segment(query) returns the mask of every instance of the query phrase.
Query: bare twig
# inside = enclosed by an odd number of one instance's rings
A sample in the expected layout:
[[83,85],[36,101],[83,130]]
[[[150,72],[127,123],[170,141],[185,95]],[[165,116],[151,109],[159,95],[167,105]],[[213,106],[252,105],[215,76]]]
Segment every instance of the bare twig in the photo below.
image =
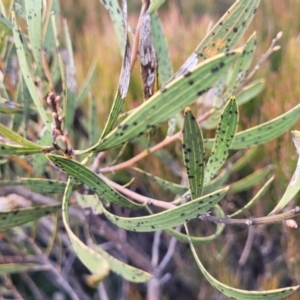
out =
[[107,292],[105,288],[105,286],[103,282],[101,282],[98,287],[97,290],[98,290],[99,298],[102,300],[109,300],[109,298]]
[[266,52],[262,55],[257,63],[253,69],[248,75],[242,82],[238,89],[237,89],[236,93],[240,91],[250,80],[260,68],[261,66],[272,53],[279,50],[280,48],[280,46],[276,44],[281,37],[282,36],[282,32],[278,32],[275,38],[273,38],[270,46]]
[[255,228],[250,226],[248,229],[248,234],[246,243],[244,247],[244,249],[238,263],[239,263],[239,266],[244,266],[249,256],[253,243],[255,235]]
[[270,224],[279,223],[297,216],[300,215],[300,207],[296,206],[295,208],[287,212],[281,214],[275,215],[271,215],[264,217],[255,218],[241,219],[233,219],[229,217],[217,217],[206,214],[203,215],[199,217],[201,220],[210,222],[227,224],[232,225],[248,225],[246,226],[260,225],[265,224],[263,225]]
[[152,205],[166,209],[170,209],[176,207],[174,204],[162,201],[141,195],[134,192],[118,184],[101,174],[98,174],[101,179],[102,179],[108,184],[123,194],[133,199],[138,202],[149,205]]
[[161,230],[154,232],[154,238],[152,248],[152,258],[151,263],[153,267],[157,267],[159,259],[159,248],[161,235],[162,231]]

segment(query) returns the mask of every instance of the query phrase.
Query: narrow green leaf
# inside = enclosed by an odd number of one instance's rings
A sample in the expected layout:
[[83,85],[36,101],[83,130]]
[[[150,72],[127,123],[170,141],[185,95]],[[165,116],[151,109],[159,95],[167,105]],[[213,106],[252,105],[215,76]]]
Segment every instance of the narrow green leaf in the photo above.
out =
[[172,193],[176,195],[177,194],[182,194],[186,192],[189,189],[179,184],[174,183],[163,179],[157,176],[152,175],[152,174],[138,168],[132,168],[132,170],[133,170],[144,176],[148,179],[154,182],[164,190]]
[[271,173],[273,168],[272,166],[268,166],[268,167],[258,170],[244,178],[238,181],[237,181],[230,186],[230,192],[234,193],[238,193],[242,191],[246,190],[252,187],[256,184],[260,182],[267,177]]
[[236,104],[235,97],[232,97],[227,103],[221,116],[220,122],[217,129],[215,141],[208,161],[205,170],[205,174],[204,183],[206,184],[213,178],[224,163],[227,158],[232,145],[237,128],[238,124],[238,109]]
[[261,93],[265,86],[265,80],[263,79],[258,79],[248,84],[250,85],[245,86],[236,96],[237,105],[239,106],[246,103],[251,100],[255,97],[260,93]]
[[152,40],[155,50],[157,56],[158,64],[158,69],[159,79],[162,86],[164,86],[171,77],[173,73],[172,68],[171,62],[168,50],[168,46],[163,31],[162,26],[157,14],[155,13],[151,14],[150,10],[151,8],[152,3],[151,2],[149,9],[151,25],[151,32]]
[[[35,178],[20,178],[22,179],[14,180],[4,180],[0,181],[0,187],[2,186],[6,186],[23,185],[32,190],[39,193],[46,194],[52,194],[63,193],[66,187],[66,183],[61,181],[47,179]],[[78,184],[74,184],[72,188],[77,189],[82,185]]]
[[207,91],[215,82],[223,74],[228,70],[238,55],[242,52],[238,50],[227,54],[222,54],[206,61],[190,72],[168,84],[160,91],[146,101],[123,121],[99,143],[92,147],[79,153],[95,151],[99,152],[108,149],[119,146],[147,132],[156,127],[173,116],[179,111],[193,102],[198,97]]
[[[9,114],[22,114],[23,112],[23,105],[20,104],[16,102],[10,101],[6,99],[2,98],[0,98],[0,113]],[[36,114],[36,111],[34,109],[30,109],[30,114],[32,115]],[[20,98],[22,97],[17,97]]]
[[127,37],[127,41],[125,47],[125,51],[124,51],[122,67],[119,80],[118,90],[114,99],[113,106],[112,104],[111,110],[101,137],[101,140],[111,131],[114,125],[118,118],[123,106],[124,100],[127,94],[130,80],[130,60],[131,62],[130,55],[131,57],[130,49],[129,40]]
[[248,210],[259,200],[259,198],[263,196],[270,186],[273,181],[275,177],[273,175],[264,185],[256,194],[245,206],[233,213],[234,214],[229,215],[231,218]]
[[[300,286],[295,286],[291,287],[272,290],[266,291],[249,291],[240,289],[236,289],[226,285],[222,283],[213,277],[204,267],[197,254],[193,244],[190,239],[190,247],[195,260],[200,270],[205,277],[212,286],[218,290],[223,294],[228,297],[232,299],[247,300],[265,300],[263,299],[272,300],[279,300],[284,298],[296,291]],[[185,226],[187,231],[188,232],[187,226]]]
[[97,111],[96,101],[92,92],[90,92],[90,96],[89,111],[88,133],[90,144],[90,145],[94,145],[98,141],[100,136],[98,122],[98,118],[97,114],[98,110]]
[[6,263],[4,264],[0,264],[0,275],[4,275],[17,273],[33,271],[42,269],[41,268],[41,265],[30,263]]
[[7,29],[12,30],[13,28],[13,26],[11,22],[1,13],[0,14],[0,23],[6,27]]
[[210,31],[202,42],[198,46],[174,76],[175,78],[185,73],[202,61],[215,55],[232,49],[246,30],[254,15],[261,0],[237,0]]
[[6,211],[1,211],[0,214],[0,230],[2,230],[13,227],[22,225],[28,222],[32,221],[49,214],[55,212],[60,209],[60,204],[54,204],[56,205],[51,205],[39,206],[28,208],[23,208]]
[[102,249],[102,248],[94,243],[90,237],[88,240],[92,247],[92,249],[98,253],[106,260],[110,267],[113,272],[121,276],[126,280],[130,281],[131,282],[142,283],[147,281],[151,279],[152,275],[140,269],[131,266],[115,258]]
[[3,125],[0,122],[0,135],[12,141],[25,147],[32,148],[37,148],[40,152],[42,148],[38,145],[22,137],[17,133],[11,130],[7,127]]
[[64,20],[63,25],[64,29],[65,41],[67,48],[67,55],[65,58],[65,69],[67,102],[66,110],[65,115],[65,127],[72,131],[76,107],[75,94],[77,89],[76,70],[74,55],[73,50],[72,43],[68,26],[66,20]]
[[[251,128],[247,130],[237,133],[231,148],[235,150],[247,148],[256,145],[262,144],[279,136],[289,129],[300,117],[300,104],[299,104],[287,112],[272,120]],[[214,139],[209,139],[205,141],[205,148],[211,148],[213,144]]]
[[105,259],[98,253],[92,249],[88,247],[74,234],[69,225],[68,205],[72,190],[72,181],[73,181],[71,177],[69,177],[63,199],[62,206],[62,212],[63,222],[65,227],[74,249],[78,257],[85,266],[93,273],[98,275],[100,280],[104,278],[109,274],[110,269],[109,265]]
[[80,106],[86,97],[92,83],[96,73],[95,70],[96,72],[97,61],[93,61],[90,67],[85,80],[83,83],[79,93],[75,100],[76,106],[76,107]]
[[123,55],[123,49],[125,48],[126,40],[124,21],[123,15],[121,9],[117,0],[112,0],[108,1],[104,0],[99,0],[108,12],[110,16],[111,21],[112,21],[117,38],[122,55]]
[[[209,236],[205,237],[200,237],[190,236],[190,237],[187,235],[172,229],[166,229],[165,231],[170,235],[174,237],[181,242],[185,243],[189,243],[190,238],[194,244],[198,245],[202,244],[201,245],[209,243],[217,238],[223,231],[226,225],[222,223],[218,223],[216,227],[216,232],[213,234]],[[218,204],[214,206],[215,215],[218,217],[223,217],[225,216],[224,212]]]
[[195,118],[189,108],[185,112],[184,124],[183,129],[183,151],[185,167],[187,172],[189,185],[191,193],[192,200],[201,197],[203,191],[204,179],[205,157],[205,153],[202,133]]
[[23,46],[23,38],[18,28],[18,26],[16,20],[15,14],[13,11],[12,13],[13,29],[13,33],[15,44],[17,50],[17,54],[20,67],[24,80],[27,86],[34,104],[35,104],[39,114],[47,128],[50,133],[51,131],[51,123],[42,104],[40,99],[29,68],[26,57],[26,52]]
[[29,39],[32,47],[32,51],[35,61],[37,64],[37,69],[39,70],[43,70],[42,55],[41,51],[42,41],[42,8],[43,2],[39,1],[25,0],[26,17],[27,21]]
[[42,151],[42,149],[41,148],[33,147],[26,147],[14,145],[11,145],[0,143],[0,155],[31,155],[37,153],[41,153]]
[[157,11],[161,5],[166,1],[164,0],[151,0],[150,3],[148,10],[149,14],[151,14]]
[[46,12],[48,13],[48,17],[44,26],[46,26],[44,31],[46,32],[42,35],[44,36],[43,43],[43,49],[44,49],[46,53],[48,58],[53,58],[53,57],[55,50],[55,37],[52,24],[51,15],[54,15],[57,25],[59,24],[60,20],[60,5],[59,0],[52,0],[51,3],[51,7],[49,7],[50,12]]
[[236,91],[239,86],[245,77],[246,73],[248,70],[251,64],[253,57],[255,49],[256,43],[256,33],[254,32],[243,47],[243,53],[236,61],[232,69],[230,74],[230,78],[225,91],[222,96],[222,98],[224,102],[228,100]]
[[149,232],[158,230],[167,229],[178,225],[198,217],[202,214],[206,212],[213,207],[224,197],[228,190],[228,187],[226,187],[208,195],[206,195],[172,209],[159,213],[149,216],[142,217],[128,218],[121,217],[114,215],[109,212],[103,207],[103,212],[108,219],[117,226],[128,230],[140,232]]
[[300,131],[295,130],[291,132],[293,136],[293,141],[295,145],[297,152],[299,156],[297,164],[296,169],[290,181],[288,186],[285,191],[284,195],[282,197],[279,202],[270,214],[275,214],[277,213],[285,207],[295,196],[299,191],[300,189],[300,175],[299,177],[300,171]]
[[138,209],[144,206],[143,205],[135,203],[122,195],[116,191],[107,184],[95,173],[90,170],[86,167],[79,163],[71,159],[65,158],[64,157],[50,154],[46,157],[58,167],[71,176],[80,181],[86,185],[99,196],[99,198],[105,200],[123,207],[134,209]]

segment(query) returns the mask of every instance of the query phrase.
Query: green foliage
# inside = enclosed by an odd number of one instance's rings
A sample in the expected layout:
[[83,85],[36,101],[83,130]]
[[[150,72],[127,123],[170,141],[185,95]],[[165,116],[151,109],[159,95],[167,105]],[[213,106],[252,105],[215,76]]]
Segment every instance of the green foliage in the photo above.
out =
[[[211,285],[223,295],[240,299],[281,299],[297,290],[298,286],[266,291],[251,291],[229,287],[216,279],[205,269],[202,260],[208,253],[201,253],[200,261],[194,246],[219,241],[226,228],[225,224],[254,225],[252,218],[234,219],[237,214],[251,215],[251,209],[267,192],[273,180],[272,168],[255,166],[255,147],[242,154],[236,151],[265,143],[281,135],[297,122],[300,114],[300,105],[273,119],[237,133],[240,106],[257,96],[265,86],[265,79],[250,81],[252,76],[249,71],[256,47],[256,33],[252,34],[242,47],[233,49],[247,29],[261,1],[237,0],[209,32],[204,39],[174,75],[166,40],[157,10],[165,1],[143,1],[141,17],[149,17],[150,23],[146,37],[142,36],[143,31],[138,28],[130,48],[130,28],[127,16],[127,2],[123,1],[121,10],[118,1],[100,1],[108,12],[116,34],[122,58],[119,80],[102,132],[98,123],[98,114],[103,104],[92,94],[91,85],[97,72],[96,61],[92,63],[77,92],[76,63],[76,49],[66,22],[63,23],[64,42],[60,42],[60,7],[58,1],[35,2],[27,0],[12,3],[8,17],[3,11],[0,15],[2,41],[1,58],[8,69],[16,57],[18,61],[20,74],[13,85],[6,82],[1,85],[0,112],[0,168],[4,207],[0,206],[0,229],[4,234],[9,253],[42,254],[50,259],[51,252],[58,264],[62,258],[56,251],[64,248],[76,255],[91,274],[84,280],[91,286],[96,286],[108,276],[111,271],[134,283],[151,282],[162,279],[165,266],[175,250],[175,242],[188,243],[197,266]],[[143,39],[144,69],[154,70],[143,82],[143,87],[151,90],[150,97],[141,104],[124,114],[135,58],[139,51],[139,38]],[[299,192],[299,164],[282,198],[271,213],[278,216],[262,217],[264,225],[284,221],[299,214],[299,207],[288,213],[278,214]],[[156,134],[149,143],[150,147],[133,158],[127,158],[144,141],[142,136],[159,128],[164,135],[164,123],[169,120],[170,133],[179,126],[180,130],[158,143]],[[132,166],[156,150],[160,162],[168,171],[159,176]],[[25,260],[18,264],[0,263],[0,275],[36,270],[38,266]],[[47,265],[57,277],[56,289],[67,292],[76,299],[69,284],[53,267],[52,262]],[[171,237],[166,255],[159,264],[159,242],[162,231]],[[239,199],[240,195],[252,199],[230,213],[232,206],[228,205],[228,199]],[[51,227],[51,234],[39,243],[33,242],[33,236],[40,238],[39,227]],[[202,113],[195,115],[194,111],[196,99],[199,106],[210,101],[210,107]],[[216,226],[207,230],[207,236],[199,236],[204,222],[217,222]],[[12,186],[20,197],[20,204],[10,203],[8,195],[13,195]],[[293,131],[295,145],[299,154],[299,131]],[[143,233],[148,245],[140,243],[136,232]],[[212,135],[203,128],[216,129],[214,138],[202,138]],[[142,252],[152,245],[152,259]],[[101,244],[105,240],[113,249],[112,254]],[[156,232],[150,243],[146,232]],[[175,143],[173,148],[163,152],[162,148]],[[174,183],[174,174],[180,177],[181,183]],[[151,50],[155,51],[155,63],[150,58]],[[14,43],[10,44],[6,34],[13,38]],[[266,180],[259,190],[255,187]],[[132,231],[127,238],[124,230]],[[175,200],[170,199],[170,194],[176,195]],[[89,106],[84,104],[89,95]],[[54,212],[52,217],[41,218]],[[61,223],[65,231],[58,230]],[[36,206],[33,202],[47,204]],[[63,213],[57,217],[60,207]],[[9,230],[15,230],[11,238]],[[258,191],[251,196],[250,190]]]

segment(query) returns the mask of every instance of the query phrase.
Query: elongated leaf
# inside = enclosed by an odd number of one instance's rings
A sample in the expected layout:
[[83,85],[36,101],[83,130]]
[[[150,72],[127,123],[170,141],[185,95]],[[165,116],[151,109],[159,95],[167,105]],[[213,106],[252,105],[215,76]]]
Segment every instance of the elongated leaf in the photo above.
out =
[[236,58],[241,52],[238,50],[229,54],[222,54],[206,61],[190,72],[172,82],[164,87],[164,89],[158,92],[152,97],[146,101],[136,110],[120,123],[120,125],[107,135],[101,142],[90,148],[79,153],[95,151],[100,151],[118,146],[141,135],[159,125],[173,116],[179,111],[193,102],[196,97],[206,92],[219,77],[226,72]]
[[251,1],[245,0],[237,0],[229,9],[207,35],[203,41],[198,46],[174,76],[175,78],[190,70],[200,62],[215,55],[232,49],[236,44],[247,28],[253,17],[260,2],[260,0],[255,0]]
[[238,109],[236,104],[235,97],[231,97],[231,98],[226,105],[223,112],[221,116],[220,122],[217,129],[216,138],[208,161],[205,170],[205,174],[204,183],[206,184],[213,178],[224,163],[228,157],[229,151],[233,142],[235,134],[237,129],[238,121]]
[[42,150],[41,148],[33,147],[26,147],[14,145],[11,145],[0,143],[0,155],[29,155],[42,152]]
[[[200,270],[205,277],[212,286],[218,290],[223,294],[232,299],[247,300],[261,300],[265,299],[270,300],[279,300],[284,298],[291,294],[299,288],[299,286],[295,286],[286,288],[272,290],[266,291],[249,291],[240,289],[236,289],[226,285],[222,283],[213,277],[204,267],[197,254],[192,242],[190,240],[190,247],[195,260]],[[187,225],[186,227],[187,232],[188,234]]]
[[300,189],[300,175],[299,177],[300,171],[300,131],[295,130],[291,132],[293,136],[293,141],[295,145],[297,152],[299,156],[297,164],[296,169],[283,196],[282,197],[279,202],[270,214],[275,214],[277,213],[285,207],[295,196],[299,191]]
[[201,197],[203,191],[204,179],[205,157],[205,153],[202,133],[198,126],[198,124],[190,109],[186,109],[184,121],[183,132],[183,150],[185,166],[187,172],[189,185],[191,193],[192,200]]
[[37,110],[49,132],[51,132],[51,123],[42,104],[40,99],[29,68],[26,57],[26,52],[23,46],[23,38],[21,35],[20,30],[19,32],[14,12],[12,12],[13,30],[13,34],[17,52],[18,59],[21,71],[25,82],[27,86],[33,101],[36,106]]
[[[66,183],[65,182],[53,180],[36,178],[20,178],[22,179],[14,180],[4,180],[0,181],[0,187],[2,186],[6,186],[23,185],[32,190],[39,193],[52,194],[52,193],[56,194],[57,193],[63,193],[66,187]],[[78,184],[74,184],[73,187],[75,189],[79,188],[81,186]]]
[[[167,43],[165,38],[161,24],[159,19],[156,13],[154,13],[150,15],[151,21],[151,29],[152,41],[156,52],[158,63],[158,67],[159,79],[162,86],[166,84],[173,74],[171,62],[169,55]],[[151,7],[151,5],[150,4],[149,11]]]
[[90,143],[90,145],[94,145],[98,141],[100,136],[98,122],[97,112],[98,112],[96,104],[96,101],[93,94],[91,92],[90,94],[89,113],[88,132],[89,139]]
[[93,191],[98,194],[100,198],[123,207],[125,207],[133,209],[137,209],[143,207],[143,205],[137,204],[123,196],[108,185],[96,174],[84,166],[77,162],[73,160],[56,155],[48,154],[47,157],[52,162],[58,167],[68,174],[72,176],[86,185]]
[[244,178],[238,181],[237,181],[230,186],[230,191],[233,193],[237,193],[248,189],[252,187],[256,184],[260,182],[271,173],[273,168],[272,166],[268,166],[268,167],[258,170]]
[[40,149],[39,150],[40,152],[42,148],[38,145],[22,137],[17,133],[11,130],[7,127],[3,125],[0,122],[0,135],[12,141],[25,147]]
[[117,38],[120,48],[122,54],[123,56],[123,49],[125,48],[126,40],[126,36],[124,28],[125,28],[123,15],[117,0],[112,0],[108,1],[104,0],[99,0],[108,12],[112,21]]
[[256,33],[254,32],[250,37],[246,43],[243,48],[243,53],[237,60],[234,65],[230,75],[230,79],[228,84],[227,85],[225,93],[222,95],[223,101],[227,101],[235,92],[243,80],[251,64],[253,57],[255,49],[256,43]]
[[130,49],[129,40],[127,37],[127,41],[125,47],[121,72],[119,81],[118,90],[115,97],[109,116],[103,132],[101,138],[102,139],[111,131],[114,125],[118,118],[123,106],[124,100],[127,94],[130,80]]
[[[189,243],[190,238],[192,240],[193,244],[197,245],[201,244],[205,244],[209,243],[218,237],[223,231],[226,225],[222,223],[218,223],[216,227],[216,232],[210,236],[204,237],[189,236],[187,235],[172,229],[169,229],[165,230],[168,234],[174,237],[178,240],[185,243]],[[214,206],[215,215],[219,217],[223,217],[225,216],[224,212],[218,204]]]
[[257,79],[246,86],[238,93],[236,97],[237,105],[239,106],[251,100],[259,94],[264,89],[265,85],[265,80],[263,79]]
[[170,192],[174,194],[182,194],[186,192],[189,189],[179,184],[174,183],[163,179],[157,176],[152,175],[152,174],[138,168],[131,168],[135,171],[144,176],[148,179],[154,182],[159,186],[166,191]]
[[140,283],[145,282],[151,279],[152,276],[148,273],[140,269],[131,266],[117,259],[110,255],[99,246],[94,243],[91,239],[89,239],[90,243],[92,246],[93,250],[100,254],[107,262],[109,265],[112,271],[121,276],[125,279],[131,282],[135,282]]
[[[238,133],[236,135],[233,143],[231,149],[237,150],[238,149],[244,149],[256,145],[262,144],[279,136],[289,129],[300,117],[300,104],[299,104],[287,112],[272,120]],[[209,139],[205,141],[205,148],[211,148],[213,144],[214,139]]]
[[166,1],[164,0],[151,0],[150,3],[148,10],[149,13],[151,14],[159,9],[159,7]]
[[62,212],[63,222],[74,249],[78,257],[85,266],[94,274],[98,275],[98,279],[102,279],[106,277],[109,273],[110,267],[106,260],[98,253],[92,249],[88,247],[74,234],[69,225],[68,204],[71,195],[72,189],[72,183],[73,181],[71,177],[69,177],[63,199],[62,206]]
[[89,90],[95,76],[96,72],[95,72],[97,64],[97,62],[95,61],[93,61],[90,67],[85,80],[75,101],[77,107],[82,104]]
[[0,275],[14,274],[15,273],[26,272],[33,271],[41,269],[41,265],[30,263],[7,263],[3,264],[0,264]]
[[119,217],[110,213],[103,206],[103,212],[108,219],[117,226],[128,230],[140,232],[146,232],[167,229],[183,223],[195,218],[208,211],[212,207],[214,206],[224,197],[228,190],[228,187],[226,187],[208,195],[201,197],[190,202],[169,210],[156,214],[150,216],[130,218]]
[[0,230],[2,230],[13,227],[22,225],[26,223],[37,219],[41,217],[49,214],[55,212],[60,209],[60,204],[54,204],[56,205],[51,205],[39,206],[28,208],[24,208],[16,209],[8,211],[4,211],[0,212]]
[[47,12],[47,17],[48,17],[45,22],[46,29],[44,35],[43,33],[44,38],[43,43],[43,48],[46,53],[48,58],[52,57],[53,54],[54,56],[55,44],[55,37],[52,24],[51,17],[52,13],[55,17],[55,18],[57,25],[57,27],[60,21],[60,5],[59,0],[52,0],[51,3],[51,7],[49,7],[50,12]]
[[13,26],[11,22],[1,13],[0,14],[0,23],[6,27],[7,29],[12,30],[13,28]]
[[35,61],[37,64],[39,70],[43,70],[42,55],[41,51],[42,41],[42,8],[43,2],[39,0],[40,1],[25,0],[25,4],[27,24],[28,28],[29,39],[32,47],[32,51]]
[[237,211],[230,215],[229,216],[229,217],[233,217],[244,212],[245,211],[249,210],[259,199],[259,198],[263,196],[270,186],[273,181],[275,177],[273,175],[264,185],[256,194],[246,205]]
[[[0,113],[11,114],[22,114],[23,112],[23,106],[18,103],[2,98],[0,98]],[[36,114],[36,111],[34,109],[30,109],[30,114],[32,115]]]

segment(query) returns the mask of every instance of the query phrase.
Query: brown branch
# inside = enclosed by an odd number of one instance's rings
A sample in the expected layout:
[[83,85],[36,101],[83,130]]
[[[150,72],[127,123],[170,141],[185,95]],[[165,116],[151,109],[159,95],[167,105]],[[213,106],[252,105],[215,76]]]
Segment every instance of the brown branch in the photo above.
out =
[[168,202],[162,201],[141,195],[122,186],[109,179],[103,175],[102,174],[98,174],[100,178],[104,180],[107,184],[114,188],[123,194],[129,197],[130,197],[136,201],[143,204],[152,205],[166,209],[171,209],[177,207],[173,204]]
[[278,223],[290,219],[299,215],[300,215],[300,207],[296,206],[295,208],[287,212],[281,214],[273,215],[262,217],[255,218],[241,219],[233,219],[229,217],[219,217],[211,216],[207,214],[205,214],[199,217],[201,220],[210,222],[227,224],[230,225],[245,225],[249,226],[260,225],[264,225]]

